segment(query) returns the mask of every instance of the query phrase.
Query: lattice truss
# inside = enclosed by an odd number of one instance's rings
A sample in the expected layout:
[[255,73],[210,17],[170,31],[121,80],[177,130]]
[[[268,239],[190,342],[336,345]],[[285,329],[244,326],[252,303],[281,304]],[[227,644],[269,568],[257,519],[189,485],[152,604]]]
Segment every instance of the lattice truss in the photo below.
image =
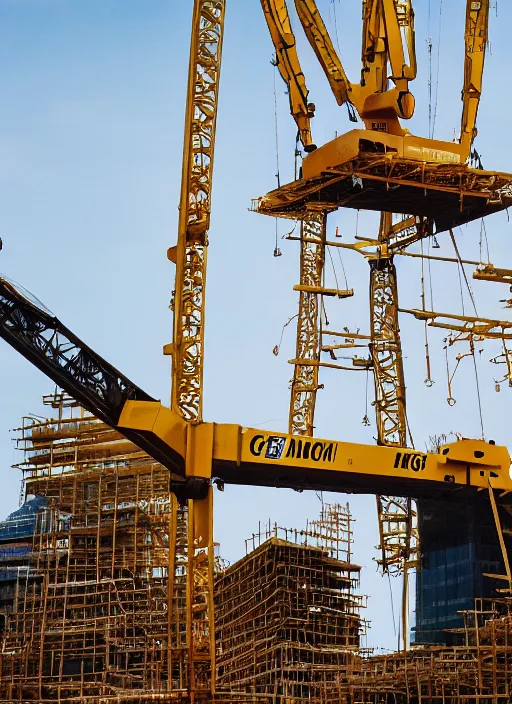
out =
[[313,213],[301,223],[300,279],[299,308],[297,328],[296,358],[291,390],[290,414],[289,423],[290,433],[313,436],[314,428],[314,413],[318,383],[320,339],[320,297],[317,292],[322,287],[325,256],[326,216],[322,213]]
[[[379,444],[405,447],[407,443],[407,422],[405,408],[405,388],[400,337],[398,323],[398,293],[395,268],[391,257],[381,255],[390,245],[397,244],[401,246],[426,236],[428,230],[422,220],[409,219],[399,226],[392,226],[391,214],[384,214],[381,219],[378,254],[370,259],[370,313],[369,360],[354,358],[354,365],[373,370],[375,385],[375,409]],[[294,361],[294,374],[291,390],[289,428],[292,434],[313,435],[316,394],[319,387],[319,369],[324,363],[320,360],[321,349],[334,350],[337,346],[324,347],[322,343],[322,297],[326,295],[344,298],[354,294],[350,289],[344,291],[325,288],[324,277],[327,213],[323,211],[312,211],[301,221],[300,244],[300,284],[294,288],[299,291],[299,310],[297,318],[296,355]],[[398,497],[378,496],[377,501],[381,555],[379,563],[384,571],[400,572],[406,564],[412,565],[416,557],[417,543],[416,514],[411,500]],[[347,332],[347,341],[338,347],[356,346]]]
[[[173,342],[166,350],[172,354],[172,385],[171,408],[189,422],[202,421],[206,266],[211,207],[211,193],[225,7],[225,0],[200,0],[194,4],[188,83],[179,225],[177,246],[170,249],[167,256],[176,264],[176,278],[171,307],[174,311],[174,329]],[[187,508],[187,575],[186,625],[188,653],[188,691],[192,700],[211,697],[214,686],[212,675],[215,660],[213,624],[213,539],[211,518],[208,538],[201,544],[197,536],[196,516],[200,510],[212,513],[212,490],[210,486],[208,498],[202,502],[189,501]]]
[[205,291],[208,233],[210,217],[214,143],[225,5],[224,0],[203,0],[196,9],[193,23],[184,155],[182,189],[178,241],[177,247],[170,250],[169,257],[178,264],[173,303],[175,319],[172,350],[175,385],[173,392],[174,406],[180,409],[186,420],[201,420],[202,406],[202,392]]
[[[395,267],[391,259],[384,257],[370,260],[370,313],[371,335],[370,351],[373,365],[375,388],[375,402],[378,443],[385,445],[407,446],[407,424],[405,404],[405,387],[398,317],[398,293]],[[399,572],[409,563],[416,559],[417,537],[416,514],[411,499],[393,496],[377,496],[377,502],[381,556],[379,562],[384,572]]]

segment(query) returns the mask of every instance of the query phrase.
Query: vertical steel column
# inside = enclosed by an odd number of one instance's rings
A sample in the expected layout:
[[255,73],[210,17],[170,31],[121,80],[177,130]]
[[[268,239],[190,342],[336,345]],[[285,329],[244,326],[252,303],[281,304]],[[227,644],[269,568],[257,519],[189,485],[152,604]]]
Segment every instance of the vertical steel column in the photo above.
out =
[[[406,390],[404,378],[402,353],[398,317],[398,293],[396,271],[392,259],[388,254],[386,240],[392,226],[392,214],[382,213],[379,234],[379,257],[370,261],[370,307],[371,339],[370,350],[373,363],[375,388],[375,402],[378,444],[403,447],[407,446]],[[377,496],[377,502],[381,556],[379,563],[384,572],[404,573],[403,627],[405,644],[407,637],[407,617],[408,569],[416,558],[417,544],[416,513],[411,499],[392,496]]]
[[[292,384],[289,417],[289,432],[293,434],[312,436],[314,429],[314,419],[320,356],[320,330],[321,294],[316,291],[309,291],[302,289],[299,294],[299,311],[298,315],[294,374]],[[322,281],[325,257],[326,221],[326,213],[311,213],[301,222],[300,287],[313,287],[317,289],[322,286]]]
[[[176,264],[176,278],[171,307],[174,311],[174,334],[172,344],[165,347],[164,352],[172,355],[172,387],[171,408],[192,424],[202,420],[205,296],[208,232],[210,222],[212,178],[225,6],[225,0],[195,0],[194,4],[189,69],[178,237],[177,246],[169,249],[167,257]],[[210,486],[208,499],[188,501],[187,582],[187,640],[189,680],[187,686],[190,702],[211,699],[215,689],[215,646],[213,600],[213,555],[212,490]],[[187,469],[196,447],[194,432],[188,432]]]
[[210,220],[212,176],[225,5],[224,0],[195,0],[194,10],[189,71],[178,238],[177,246],[170,249],[167,256],[177,265],[173,306],[174,314],[174,343],[165,350],[172,355],[173,388],[172,393],[172,408],[189,421],[202,420],[202,394],[205,293],[208,234]]

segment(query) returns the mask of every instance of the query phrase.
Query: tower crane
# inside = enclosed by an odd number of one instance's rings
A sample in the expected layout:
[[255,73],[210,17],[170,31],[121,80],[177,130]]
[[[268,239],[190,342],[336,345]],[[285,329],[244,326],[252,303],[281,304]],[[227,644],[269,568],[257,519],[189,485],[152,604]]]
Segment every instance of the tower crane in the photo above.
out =
[[[462,94],[463,107],[460,141],[456,143],[414,136],[400,126],[400,119],[409,119],[414,114],[414,100],[408,84],[416,76],[416,62],[414,58],[414,16],[410,0],[363,0],[363,68],[359,85],[350,83],[325,29],[314,0],[295,0],[298,13],[307,35],[323,67],[338,103],[353,106],[351,115],[354,120],[356,109],[367,129],[353,129],[307,154],[302,163],[302,178],[285,184],[255,201],[254,209],[263,214],[302,219],[314,202],[329,211],[341,207],[392,212],[431,218],[439,232],[506,208],[512,200],[510,175],[471,169],[467,164],[476,130],[476,121],[480,97],[488,28],[489,0],[466,0],[464,83]],[[389,66],[391,87],[381,88]],[[285,0],[279,0],[280,13],[287,13]],[[407,59],[401,37],[403,32],[408,52]]]
[[[171,307],[174,312],[174,330],[172,342],[164,347],[164,353],[172,356],[172,385],[171,408],[192,430],[202,419],[206,267],[211,205],[212,180],[225,10],[225,0],[194,0],[185,122],[185,128],[177,245],[168,250],[168,259],[176,265],[176,276]],[[210,485],[203,496],[188,500],[187,522],[187,591],[186,604],[188,688],[191,699],[209,697],[215,690],[215,640],[213,612],[214,547],[213,542],[213,489]]]
[[246,427],[201,421],[191,424],[174,411],[153,398],[89,347],[36,299],[19,286],[0,276],[0,337],[64,390],[75,398],[90,412],[118,431],[170,470],[171,489],[183,499],[203,499],[208,496],[212,478],[225,483],[354,493],[399,492],[405,496],[448,497],[455,501],[472,495],[481,490],[512,492],[512,480],[509,471],[511,461],[507,448],[482,440],[463,439],[441,446],[438,453],[424,453],[413,449],[362,444],[318,438],[310,438]]
[[[408,83],[416,77],[416,59],[414,41],[414,13],[410,2],[363,1],[363,34],[361,82],[354,85],[349,81],[314,0],[295,0],[295,7],[307,37],[325,73],[337,103],[354,107],[368,128],[404,134],[397,117],[412,117],[414,100]],[[398,324],[398,308],[396,274],[391,258],[387,255],[386,242],[392,229],[391,214],[381,215],[378,255],[370,260],[371,359],[375,382],[378,444],[406,446],[405,387]],[[321,296],[332,295],[342,299],[354,294],[352,290],[329,290],[322,287],[325,247],[327,210],[309,210],[301,222],[300,283],[294,289],[299,291],[299,309],[297,321],[296,352],[291,392],[289,433],[312,435],[321,349],[319,322]],[[385,571],[397,565],[400,570],[411,558],[411,544],[414,528],[411,501],[400,497],[377,496],[382,567]],[[276,52],[277,66],[288,87],[291,112],[297,123],[299,138],[304,133],[294,98],[294,87],[300,82],[306,106],[308,93],[298,58],[286,3],[282,0],[262,0],[262,5]],[[301,139],[306,151],[312,151],[310,125],[307,124],[307,143]],[[402,39],[402,29],[405,34],[408,57],[406,61]],[[391,68],[393,87],[389,87],[388,64]]]
[[[177,267],[174,301],[174,339],[164,350],[172,355],[173,381],[171,408],[162,405],[92,350],[36,300],[19,287],[0,277],[0,336],[87,409],[126,436],[170,471],[170,488],[189,509],[187,620],[191,700],[208,698],[214,691],[214,625],[211,593],[213,567],[212,480],[236,484],[365,493],[394,494],[407,497],[448,496],[454,501],[482,490],[512,492],[508,449],[480,440],[464,440],[442,446],[438,453],[422,453],[405,447],[400,435],[395,446],[369,446],[310,437],[314,418],[308,415],[303,433],[275,433],[234,425],[209,423],[202,420],[202,390],[205,283],[216,110],[225,7],[224,0],[195,0],[185,135],[185,147],[178,242],[167,254]],[[368,48],[363,58],[364,76],[360,89],[349,84],[338,70],[339,99],[356,107],[375,133],[385,124],[390,140],[405,140],[398,118],[407,116],[415,106],[407,84],[415,75],[415,61],[402,62],[394,43],[388,59],[392,64],[394,88],[377,95],[365,89],[382,78],[385,67],[382,45],[383,31],[397,39],[403,26],[408,37],[413,38],[411,2],[379,0],[365,3],[364,30]],[[320,202],[310,209],[305,221],[315,226],[303,235],[303,243],[313,240],[317,248],[311,257],[306,250],[299,292],[319,296],[325,243],[325,217],[333,204]],[[314,149],[308,124],[314,110],[308,102],[304,81],[297,79],[292,98],[301,140],[310,160],[324,148]],[[295,0],[312,39],[319,21],[314,2]],[[282,68],[290,57],[287,49],[294,46],[285,17],[279,14]],[[309,414],[317,387],[317,377],[301,391]],[[438,149],[430,140],[415,140],[423,158]],[[474,92],[471,88],[472,106],[468,113],[465,130],[475,134],[470,122],[476,117]],[[305,358],[308,363],[295,366],[318,368],[314,343]],[[445,154],[463,156],[463,150],[454,148],[438,158],[439,165],[451,160]],[[313,261],[314,277],[306,282],[306,270]],[[310,317],[314,327],[318,322],[318,304]],[[300,413],[291,413],[291,425],[296,428]],[[299,71],[297,58],[286,70]],[[388,231],[386,222],[381,227],[383,239]],[[494,207],[505,207],[503,198]],[[503,176],[493,192],[506,180]]]
[[[324,71],[337,103],[349,105],[351,119],[356,122],[355,109],[368,130],[367,140],[373,139],[369,133],[379,131],[400,136],[407,134],[399,124],[399,118],[409,119],[414,111],[414,98],[408,87],[417,74],[414,34],[414,14],[411,1],[363,0],[363,33],[361,78],[359,84],[352,84],[348,78],[314,0],[295,0],[295,8],[306,35]],[[393,225],[390,213],[382,213],[376,255],[370,258],[370,350],[375,383],[375,402],[378,443],[405,446],[407,442],[407,424],[405,408],[405,388],[398,320],[398,295],[395,269],[389,242],[403,229],[408,231],[407,245],[432,233],[432,224],[428,218],[406,219],[399,225]],[[290,410],[289,431],[312,435],[321,348],[319,328],[320,299],[322,295],[353,296],[353,291],[329,291],[321,286],[325,256],[327,203],[309,201],[301,215],[301,241],[299,299],[296,348]],[[459,156],[465,161],[469,156],[476,129],[475,125],[480,95],[488,25],[488,1],[474,3],[468,0],[466,8],[463,107]],[[414,558],[415,529],[412,502],[399,497],[377,496],[381,557],[380,563],[384,570],[401,569]],[[300,81],[303,106],[307,105],[308,92],[298,56],[285,0],[260,0],[276,51],[277,66],[289,89],[291,113],[297,123],[299,139],[303,133],[293,97],[293,86]],[[308,142],[302,141],[306,152],[314,151],[311,141],[311,126],[307,123]],[[313,103],[308,115],[314,117]]]

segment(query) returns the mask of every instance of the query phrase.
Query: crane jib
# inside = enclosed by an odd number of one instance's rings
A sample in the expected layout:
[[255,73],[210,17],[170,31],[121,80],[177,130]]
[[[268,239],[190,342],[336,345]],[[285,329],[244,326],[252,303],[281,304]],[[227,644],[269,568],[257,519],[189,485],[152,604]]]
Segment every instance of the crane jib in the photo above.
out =
[[6,279],[0,278],[0,336],[86,408],[170,470],[174,480],[208,483],[216,477],[225,482],[306,489],[315,488],[336,491],[366,493],[395,491],[412,496],[464,487],[474,489],[492,487],[512,492],[512,481],[509,474],[510,460],[507,449],[476,440],[465,440],[444,446],[439,454],[427,454],[395,447],[362,445],[326,439],[267,432],[235,425],[207,423],[188,424],[177,414],[153,399],[84,343],[36,300]]

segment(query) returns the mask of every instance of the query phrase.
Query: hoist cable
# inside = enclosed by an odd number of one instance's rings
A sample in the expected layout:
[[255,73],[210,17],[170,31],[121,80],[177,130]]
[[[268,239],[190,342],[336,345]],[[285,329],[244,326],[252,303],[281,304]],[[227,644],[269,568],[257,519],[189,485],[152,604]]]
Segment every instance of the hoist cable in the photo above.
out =
[[[277,105],[276,75],[277,67],[277,54],[276,57],[275,62],[272,62],[274,66],[273,77],[274,107],[274,117],[275,137],[276,159],[276,176],[278,188],[280,187],[280,175],[279,152],[278,118]],[[275,248],[274,252],[278,253],[278,219],[276,216],[275,221]]]
[[365,414],[363,419],[363,423],[366,427],[370,426],[370,421],[368,415],[368,398],[369,376],[369,370],[368,368],[366,369],[367,375],[366,373],[365,395]]
[[331,0],[331,3],[333,7],[333,12],[334,24],[336,40],[338,50],[338,54],[341,54],[339,39],[337,23],[337,16],[336,9],[335,0]]
[[490,255],[488,238],[487,234],[486,225],[484,220],[482,217],[481,223],[479,243],[480,251],[480,262],[483,262],[482,254],[483,242],[485,239],[486,253],[487,257],[486,262],[490,264]]
[[475,376],[477,396],[481,429],[482,435],[482,440],[486,439],[485,438],[482,407],[478,372],[477,368],[475,352],[473,346],[473,359]]
[[433,139],[432,130],[432,40],[430,36],[431,20],[431,0],[428,0],[428,9],[427,38],[428,63],[429,67],[428,90],[428,95],[429,107],[428,111],[429,121],[428,134],[429,132],[429,138]]
[[442,18],[442,14],[443,0],[440,0],[439,11],[438,38],[437,59],[436,82],[434,104],[434,108],[432,126],[432,133],[431,138],[434,138],[436,119],[437,115],[438,95],[439,85],[440,63],[440,54],[441,36]]
[[[324,317],[326,326],[329,326],[329,321],[327,315],[324,298],[324,296],[320,294],[321,307],[320,318],[320,336],[322,336],[322,311]],[[323,266],[322,271],[322,285],[325,289],[325,277],[326,275],[325,266]]]
[[280,175],[279,152],[279,146],[278,123],[277,100],[276,80],[277,62],[277,56],[276,59],[273,63],[274,67],[273,78],[274,106],[274,118],[275,136],[276,158],[276,174],[278,189],[280,186]]
[[[429,345],[428,332],[428,321],[425,321],[424,327],[425,349],[426,375],[425,383],[430,387],[433,383],[431,377]],[[420,240],[421,254],[421,294],[422,310],[425,311],[425,300],[424,277],[423,239]],[[433,309],[432,286],[431,288],[431,300],[432,306],[431,311]]]
[[348,285],[348,281],[344,264],[341,254],[340,248],[336,247],[339,256],[340,262],[342,269],[344,277],[346,289],[348,290],[349,286]]
[[415,449],[415,446],[412,434],[410,427],[407,411],[405,408],[404,412],[406,424],[407,434],[408,432],[410,442],[410,446]]
[[329,255],[329,256],[333,270],[334,277],[336,285],[337,290],[339,291],[340,289],[337,276],[336,270],[334,264],[334,263],[330,249],[331,248],[327,246],[326,248]]
[[[464,278],[470,297],[474,310],[476,316],[479,316],[476,305],[473,293],[462,261],[455,238],[452,228],[449,231],[454,248],[458,261],[459,266]],[[459,279],[460,277],[460,271],[459,273]],[[462,286],[461,291],[462,293]]]
[[464,317],[465,314],[465,309],[464,298],[462,282],[460,267],[458,264],[457,268],[459,281],[459,285],[461,300],[461,312]]
[[390,574],[388,570],[387,575],[388,573],[389,589],[390,591],[391,609],[392,620],[393,624],[394,634],[396,637],[397,633],[395,616],[394,607],[393,594],[392,590]]
[[[471,299],[475,314],[478,318],[478,313],[473,293],[468,280],[457,245],[454,234],[452,229],[450,229],[450,236],[457,256],[459,267],[459,281],[460,279],[460,272],[461,270]],[[482,434],[482,439],[485,437],[480,389],[478,372],[473,340],[471,337],[471,351],[473,359],[478,406],[480,422]],[[462,294],[462,283],[461,285],[461,296]]]
[[423,240],[420,240],[421,258],[421,296],[422,310],[424,311],[426,310],[425,297],[425,291],[424,268],[424,249]]
[[274,354],[277,356],[279,353],[280,347],[282,343],[285,329],[294,319],[298,317],[298,313],[288,319],[286,323],[283,325],[280,339],[278,345],[276,345],[273,349]]
[[[430,299],[430,308],[433,312],[434,308],[433,296],[432,275],[432,267],[431,269],[432,260],[429,258],[427,261],[428,277],[429,281]],[[428,251],[429,256],[430,254],[431,242],[429,238]]]

